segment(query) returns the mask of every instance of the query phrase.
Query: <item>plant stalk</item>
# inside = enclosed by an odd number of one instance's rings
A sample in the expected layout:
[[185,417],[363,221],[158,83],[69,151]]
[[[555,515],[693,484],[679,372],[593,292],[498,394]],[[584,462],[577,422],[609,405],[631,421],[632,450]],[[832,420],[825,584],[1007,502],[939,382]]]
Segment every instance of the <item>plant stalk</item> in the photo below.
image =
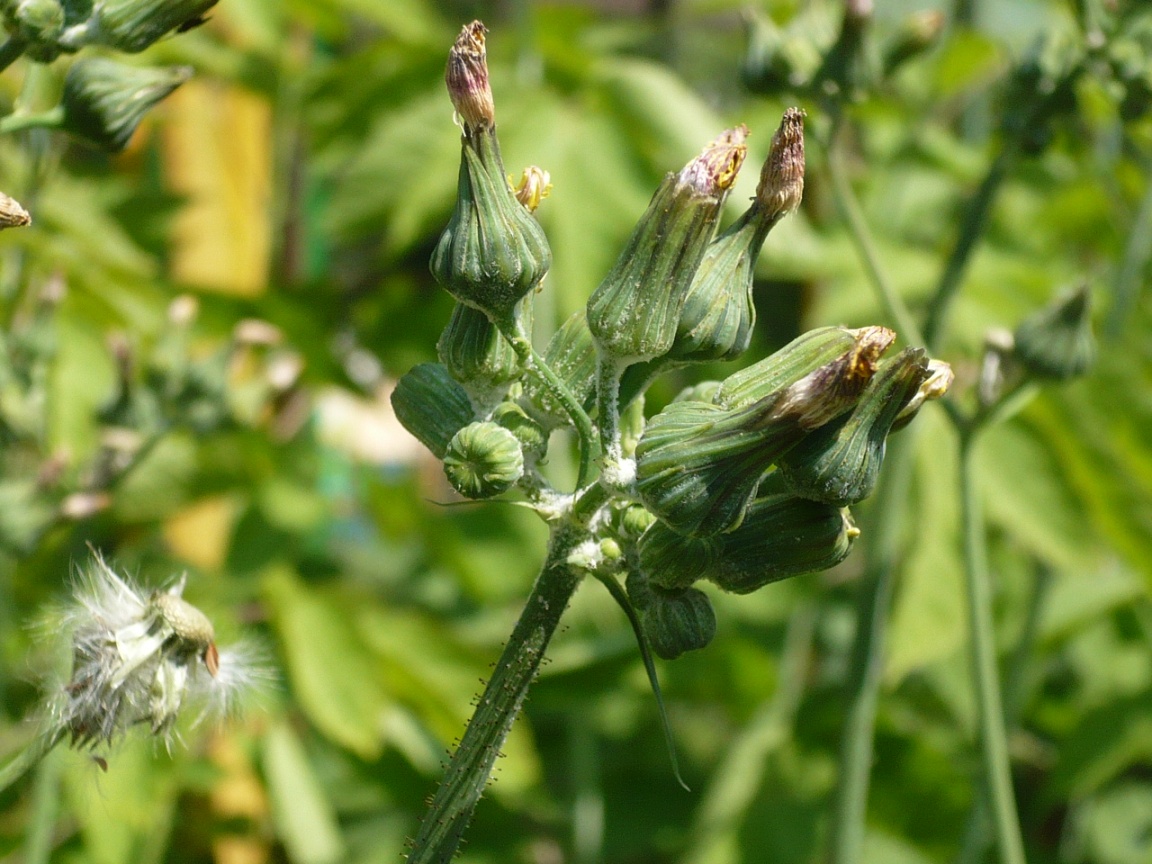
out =
[[64,119],[64,111],[63,106],[56,106],[45,111],[33,113],[14,113],[0,119],[0,134],[8,134],[29,129],[40,128],[57,128]]
[[836,791],[829,860],[833,864],[857,864],[861,859],[866,827],[867,804],[873,756],[875,723],[883,670],[885,637],[893,593],[910,486],[913,473],[916,442],[913,427],[891,440],[873,511],[875,516],[869,535],[871,539],[857,607],[857,628],[849,677],[851,691],[840,743],[840,776]]
[[960,429],[959,464],[965,575],[968,605],[972,671],[978,706],[982,767],[999,857],[1001,864],[1025,864],[1025,855],[1012,783],[1000,681],[997,667],[992,608],[992,590],[987,557],[985,529],[976,489],[973,450],[977,429]]
[[547,558],[518,621],[499,659],[425,816],[407,858],[408,864],[446,864],[454,858],[463,835],[490,776],[499,751],[523,705],[529,688],[535,678],[550,640],[581,578],[581,573],[567,563],[567,557],[579,535],[569,529],[560,529],[552,537]]
[[63,728],[56,727],[41,731],[24,749],[0,769],[0,792],[11,786],[40,763],[63,738]]

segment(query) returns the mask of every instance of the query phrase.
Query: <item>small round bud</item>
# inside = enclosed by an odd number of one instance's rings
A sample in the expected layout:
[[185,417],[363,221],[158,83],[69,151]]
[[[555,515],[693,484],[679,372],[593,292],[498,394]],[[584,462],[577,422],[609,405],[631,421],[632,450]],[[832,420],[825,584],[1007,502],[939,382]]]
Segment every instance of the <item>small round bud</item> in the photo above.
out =
[[50,63],[58,57],[62,50],[58,42],[65,24],[65,12],[58,0],[19,0],[4,10],[9,28],[26,42],[24,53],[37,62]]
[[667,660],[675,659],[685,652],[704,648],[712,641],[716,632],[716,618],[708,597],[700,589],[691,588],[668,590],[652,585],[647,600],[638,610],[641,626],[654,652],[660,657]]
[[[512,347],[484,312],[457,302],[437,344],[437,351],[441,362],[453,378],[464,386],[479,414],[484,415],[507,394],[510,385],[522,376],[524,370],[522,363]],[[526,306],[527,299],[521,305]]]
[[524,462],[521,445],[513,433],[495,423],[485,421],[473,423],[461,429],[449,442],[443,461],[445,474],[453,487],[463,496],[474,499],[493,497],[510,489],[523,476]]
[[492,415],[491,420],[513,433],[520,442],[525,453],[538,458],[544,455],[548,441],[547,434],[540,425],[527,415],[520,406],[512,402],[504,402],[497,406]]

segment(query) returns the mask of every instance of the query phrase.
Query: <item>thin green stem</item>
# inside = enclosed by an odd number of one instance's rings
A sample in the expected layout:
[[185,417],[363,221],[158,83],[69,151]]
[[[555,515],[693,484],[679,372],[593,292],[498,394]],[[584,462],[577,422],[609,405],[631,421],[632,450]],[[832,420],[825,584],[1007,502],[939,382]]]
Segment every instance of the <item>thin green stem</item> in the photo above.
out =
[[51,855],[53,835],[59,811],[61,774],[62,770],[61,753],[49,752],[40,764],[35,776],[31,807],[31,814],[25,833],[24,864],[48,864]]
[[0,44],[0,71],[5,70],[23,54],[27,44],[26,40],[17,36],[11,36],[2,44]]
[[826,161],[835,204],[848,229],[883,312],[909,344],[924,345],[924,340],[909,309],[884,272],[869,228],[851,186],[840,152],[839,138],[840,120],[836,117],[829,139]]
[[453,859],[480,797],[488,782],[499,751],[523,705],[529,688],[536,676],[548,645],[581,578],[581,573],[567,563],[567,557],[580,535],[562,529],[553,535],[546,560],[525,606],[488,682],[420,827],[407,858],[408,864],[446,864]]
[[[1004,695],[1006,721],[1009,728],[1017,727],[1024,706],[1026,689],[1042,616],[1053,581],[1052,573],[1045,564],[1037,562],[1036,567],[1034,585],[1029,601],[1026,619],[1010,663]],[[977,797],[971,809],[957,864],[978,864],[982,859],[988,842],[987,833],[989,804],[986,783],[982,783],[977,790]]]
[[64,119],[64,111],[63,106],[57,106],[42,112],[30,113],[14,113],[0,119],[0,134],[8,134],[29,129],[40,128],[58,128]]
[[524,331],[521,322],[510,323],[495,322],[498,328],[512,346],[517,355],[530,371],[537,375],[570,416],[578,435],[580,451],[577,488],[582,488],[588,482],[594,457],[598,449],[595,431],[591,420],[577,399],[541,356],[536,352]]
[[977,191],[965,210],[960,232],[929,304],[923,333],[925,346],[932,350],[938,349],[943,339],[952,305],[978,241],[984,232],[992,205],[1015,160],[1018,149],[1015,139],[1007,138],[990,166]]
[[[1112,307],[1108,316],[1105,331],[1112,338],[1119,337],[1137,301],[1143,282],[1142,276],[1152,255],[1152,183],[1148,183],[1127,240],[1114,285]],[[1145,169],[1152,169],[1152,160],[1145,159]]]
[[64,730],[57,728],[42,731],[18,754],[0,769],[0,791],[4,790],[15,783],[44,759],[47,754],[62,740]]
[[976,431],[961,431],[959,453],[960,491],[972,670],[978,708],[982,763],[995,836],[1001,864],[1022,864],[1026,861],[1013,789],[1000,681],[997,667],[992,608],[992,590],[987,558],[985,530],[976,488],[973,449]]
[[858,602],[857,627],[849,679],[851,691],[840,743],[840,776],[836,792],[829,860],[832,864],[856,864],[861,858],[866,828],[867,805],[873,756],[875,722],[882,678],[886,633],[912,476],[916,446],[913,428],[891,440],[884,470],[872,512],[876,515],[868,534],[871,538]]

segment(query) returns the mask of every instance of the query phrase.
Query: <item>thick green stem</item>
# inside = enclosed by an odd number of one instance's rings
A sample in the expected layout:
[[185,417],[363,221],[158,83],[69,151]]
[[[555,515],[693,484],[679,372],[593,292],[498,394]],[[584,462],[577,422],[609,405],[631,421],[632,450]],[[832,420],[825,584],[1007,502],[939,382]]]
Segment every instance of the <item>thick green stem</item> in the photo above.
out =
[[871,540],[858,602],[857,627],[849,680],[851,689],[840,745],[840,775],[836,793],[829,860],[833,864],[855,864],[860,861],[866,829],[867,804],[873,755],[875,721],[883,668],[883,652],[899,554],[902,528],[904,524],[913,470],[916,445],[913,427],[890,442],[884,471],[874,504],[874,521],[867,533]]
[[59,728],[52,728],[41,732],[16,756],[0,769],[0,791],[6,790],[42,761],[52,749],[59,743],[63,736],[63,730]]
[[19,131],[36,128],[57,128],[63,120],[64,112],[62,105],[45,111],[36,113],[14,113],[0,119],[0,134],[9,134]]
[[967,592],[971,662],[978,708],[982,765],[999,856],[1001,864],[1022,864],[1026,861],[1012,784],[1000,682],[997,666],[992,609],[992,590],[987,559],[985,529],[976,490],[973,451],[976,430],[962,430],[960,440],[960,485],[965,574]]
[[622,457],[619,422],[620,406],[619,402],[621,369],[618,361],[600,351],[597,362],[597,411],[601,444],[604,456],[611,462],[618,462]]
[[445,776],[430,805],[408,855],[408,864],[446,864],[453,859],[482,792],[487,784],[500,749],[523,705],[529,688],[535,678],[550,640],[580,580],[581,573],[568,565],[566,560],[576,540],[576,535],[561,528],[552,538],[548,557],[461,740],[448,765]]
[[959,288],[977,242],[984,232],[992,204],[1015,160],[1018,148],[1015,139],[1007,139],[989,168],[975,195],[966,208],[959,236],[943,271],[934,294],[929,303],[924,329],[924,344],[931,350],[938,349],[943,338],[952,303]]
[[580,450],[577,489],[582,488],[588,481],[593,460],[597,450],[596,434],[591,420],[580,403],[542,357],[533,348],[519,321],[512,324],[495,322],[501,333],[512,346],[517,355],[529,370],[536,374],[569,415],[577,432]]
[[870,230],[850,185],[839,151],[838,132],[841,124],[837,121],[834,125],[827,152],[827,166],[832,185],[833,197],[842,218],[845,222],[883,312],[896,329],[911,345],[924,345],[924,340],[909,309],[884,272]]

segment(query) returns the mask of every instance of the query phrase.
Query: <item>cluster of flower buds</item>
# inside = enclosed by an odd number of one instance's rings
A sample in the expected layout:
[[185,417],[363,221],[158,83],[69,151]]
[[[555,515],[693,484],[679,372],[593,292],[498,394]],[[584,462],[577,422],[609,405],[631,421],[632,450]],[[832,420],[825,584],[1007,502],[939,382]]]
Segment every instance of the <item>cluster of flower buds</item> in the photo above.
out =
[[186,30],[202,22],[217,0],[103,0],[85,3],[66,0],[5,0],[0,9],[5,25],[11,37],[20,41],[26,54],[38,62],[50,62],[63,53],[73,53],[87,46],[100,46],[126,53],[139,53],[171,32]]
[[[582,310],[564,322],[540,357],[530,356],[516,342],[549,261],[547,242],[533,214],[547,181],[538,168],[527,172],[518,191],[510,187],[500,163],[482,24],[465,26],[450,54],[446,82],[464,135],[456,209],[433,254],[432,274],[459,301],[438,346],[440,362],[419,365],[400,379],[391,398],[399,420],[441,460],[449,483],[466,498],[483,499],[520,486],[544,517],[588,534],[582,549],[616,548],[610,566],[626,569],[625,591],[647,643],[666,659],[708,644],[717,627],[708,596],[694,584],[704,579],[723,591],[743,594],[788,576],[826,569],[843,560],[858,533],[847,508],[872,493],[890,433],[909,421],[925,401],[943,395],[951,381],[951,370],[912,347],[884,359],[897,335],[883,327],[827,327],[805,333],[771,356],[719,382],[693,387],[647,420],[643,413],[643,392],[655,376],[676,366],[735,359],[748,347],[756,318],[751,293],[757,258],[770,230],[801,203],[804,181],[804,112],[789,108],[775,132],[752,204],[726,230],[720,227],[723,205],[746,156],[746,127],[727,129],[683,168],[665,176],[614,265]],[[580,490],[558,511],[538,468],[553,430],[577,425],[574,410],[595,414],[605,448],[599,510],[578,516]]]
[[97,555],[77,582],[74,606],[67,611],[64,624],[71,636],[72,669],[69,680],[50,705],[53,726],[76,747],[93,747],[112,744],[128,730],[142,724],[154,735],[170,740],[180,713],[189,703],[198,703],[200,710],[222,715],[234,709],[243,690],[256,683],[261,674],[251,666],[242,649],[222,651],[216,646],[214,626],[203,613],[182,598],[183,580],[166,590],[146,593],[114,571]]

